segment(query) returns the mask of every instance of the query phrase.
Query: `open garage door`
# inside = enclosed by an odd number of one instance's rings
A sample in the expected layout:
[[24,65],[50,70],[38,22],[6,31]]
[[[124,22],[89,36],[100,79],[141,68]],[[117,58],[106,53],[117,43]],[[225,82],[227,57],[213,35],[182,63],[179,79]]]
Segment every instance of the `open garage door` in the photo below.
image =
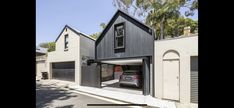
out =
[[[115,91],[131,93],[135,94],[139,94],[148,95],[150,92],[150,75],[149,77],[150,70],[150,62],[148,57],[144,57],[142,58],[129,58],[115,59],[103,60],[101,61],[102,65],[107,65],[106,67],[110,65],[110,66],[114,65],[113,66],[111,69],[115,72],[110,72],[106,71],[108,69],[103,69],[104,66],[101,67],[102,72],[101,77],[103,77],[104,73],[105,70],[106,75],[112,76],[113,79],[111,79],[108,81],[105,80],[101,82],[101,85],[103,89],[105,89]],[[114,70],[116,69],[112,68],[116,66],[118,66],[122,68],[122,72],[116,71]]]
[[73,61],[69,62],[64,62],[52,63],[52,79],[56,79],[70,81],[75,81],[75,62]]

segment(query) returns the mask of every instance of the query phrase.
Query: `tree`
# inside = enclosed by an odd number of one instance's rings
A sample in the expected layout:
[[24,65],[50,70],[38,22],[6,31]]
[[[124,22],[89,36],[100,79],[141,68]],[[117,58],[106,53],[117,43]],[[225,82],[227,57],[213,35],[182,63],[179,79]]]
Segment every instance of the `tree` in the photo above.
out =
[[194,1],[188,0],[188,2],[190,1],[190,5],[189,3],[187,3],[187,5],[182,6],[185,7],[186,7],[190,10],[186,11],[185,12],[185,16],[193,16],[194,15],[194,11],[197,10],[198,10],[198,1],[196,0],[192,0]]
[[97,39],[99,37],[100,33],[101,32],[97,32],[97,33],[92,34],[89,36],[95,39]]
[[165,33],[166,35],[171,37],[183,35],[183,31],[184,27],[186,27],[190,26],[191,30],[189,31],[192,33],[196,33],[197,31],[198,26],[198,22],[193,20],[189,18],[185,18],[181,16],[182,17],[180,17],[177,19],[171,19],[167,21],[167,24],[165,28]]
[[106,24],[105,23],[101,23],[100,26],[103,30],[106,26]]
[[[102,32],[98,32],[96,33],[92,34],[89,36],[95,39],[97,39],[101,33]],[[99,26],[103,29],[107,26],[106,25],[105,23],[101,23]]]
[[157,36],[161,36],[158,38],[160,39],[164,39],[165,30],[164,32],[164,30],[169,19],[175,19],[179,17],[180,15],[180,13],[178,7],[181,3],[177,0],[174,1],[168,0],[163,2],[162,1],[160,2],[152,2],[152,7],[151,5],[152,9],[151,12],[149,14],[146,19],[146,24],[147,24],[156,29],[157,30],[159,26],[160,28],[160,35],[158,33]]
[[48,50],[48,52],[55,51],[55,44],[56,46],[55,42],[46,42],[44,43],[40,43],[39,46],[43,48],[47,48]]
[[[113,0],[114,2],[114,6],[121,10],[122,10],[133,16],[137,15],[139,16],[143,16],[144,20],[146,24],[152,27],[156,30],[156,36],[160,36],[161,37],[156,37],[161,39],[164,38],[164,35],[171,34],[173,34],[170,32],[175,32],[175,30],[166,30],[164,29],[169,29],[165,27],[169,27],[169,21],[171,24],[174,20],[175,23],[181,17],[181,13],[179,11],[181,7],[186,7],[190,10],[183,13],[187,16],[189,16],[193,15],[193,12],[198,9],[198,4],[197,0]],[[175,26],[170,25],[170,26],[176,28],[174,29],[179,29],[178,27],[174,25]]]

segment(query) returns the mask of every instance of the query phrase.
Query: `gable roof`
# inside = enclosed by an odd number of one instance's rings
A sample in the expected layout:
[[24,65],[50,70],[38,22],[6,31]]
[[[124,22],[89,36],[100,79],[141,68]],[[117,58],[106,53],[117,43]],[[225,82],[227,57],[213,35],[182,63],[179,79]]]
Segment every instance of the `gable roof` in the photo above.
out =
[[57,42],[57,41],[63,32],[65,28],[68,28],[75,33],[79,35],[81,35],[85,37],[94,41],[96,40],[92,38],[86,34],[81,32],[78,30],[71,27],[67,25],[64,26],[64,27],[57,38],[56,38],[55,42]]
[[39,53],[43,53],[43,54],[47,53],[48,48],[36,47],[36,52]]
[[110,28],[115,21],[118,17],[119,16],[121,16],[127,20],[131,22],[142,29],[143,30],[150,34],[151,35],[153,35],[153,29],[140,21],[124,12],[118,9],[114,15],[108,23],[106,27],[104,28],[100,35],[96,40],[97,43],[99,43],[102,38],[103,38],[106,33]]

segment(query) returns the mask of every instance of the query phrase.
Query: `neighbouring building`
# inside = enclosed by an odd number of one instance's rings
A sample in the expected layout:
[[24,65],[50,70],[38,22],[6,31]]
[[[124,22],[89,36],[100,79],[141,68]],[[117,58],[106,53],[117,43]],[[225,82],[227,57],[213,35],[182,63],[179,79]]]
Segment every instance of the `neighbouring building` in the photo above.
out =
[[[155,97],[157,98],[171,100],[176,102],[178,107],[181,108],[197,108],[198,106],[198,51],[198,34],[193,34],[189,35],[184,35],[179,37],[168,39],[159,40],[155,40],[154,44],[155,48],[154,47],[155,62],[154,67],[155,71],[154,79],[155,77],[154,83],[154,87]],[[186,34],[188,34],[187,31]]]
[[55,41],[56,42],[56,46],[55,51],[51,52],[48,53],[47,64],[47,69],[49,74],[49,78],[52,79],[58,79],[62,80],[73,81],[77,83],[78,85],[80,82],[80,76],[81,66],[86,64],[87,59],[93,59],[95,55],[94,49],[95,41],[94,39],[79,31],[67,25],[66,25],[61,32]]
[[[106,81],[119,79],[120,75],[126,70],[137,70],[142,76],[142,88],[139,89],[142,95],[150,95],[158,99],[167,100],[175,102],[178,108],[198,108],[198,34],[190,34],[190,27],[186,27],[183,35],[178,37],[162,39],[163,40],[156,40],[154,30],[146,25],[125,13],[119,10],[118,10],[111,19],[96,41],[83,33],[66,25],[61,32],[56,40],[56,50],[47,54],[46,67],[49,74],[49,78],[62,80],[73,81],[82,86],[87,86],[103,88],[102,83]],[[91,65],[86,61],[91,59]]]
[[47,71],[46,65],[47,59],[47,54],[46,56],[47,52],[47,49],[45,48],[37,47],[36,50],[36,72],[35,76],[36,74],[36,79],[41,79],[42,77],[42,73]]

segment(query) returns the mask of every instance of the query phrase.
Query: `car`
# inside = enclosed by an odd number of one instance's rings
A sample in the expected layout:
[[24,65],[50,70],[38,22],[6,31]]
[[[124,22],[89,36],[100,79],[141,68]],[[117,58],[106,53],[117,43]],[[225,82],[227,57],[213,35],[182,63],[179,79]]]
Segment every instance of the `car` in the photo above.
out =
[[123,72],[121,76],[120,74],[119,82],[120,86],[134,86],[140,88],[141,88],[142,84],[142,76],[140,71],[136,70],[127,70]]

